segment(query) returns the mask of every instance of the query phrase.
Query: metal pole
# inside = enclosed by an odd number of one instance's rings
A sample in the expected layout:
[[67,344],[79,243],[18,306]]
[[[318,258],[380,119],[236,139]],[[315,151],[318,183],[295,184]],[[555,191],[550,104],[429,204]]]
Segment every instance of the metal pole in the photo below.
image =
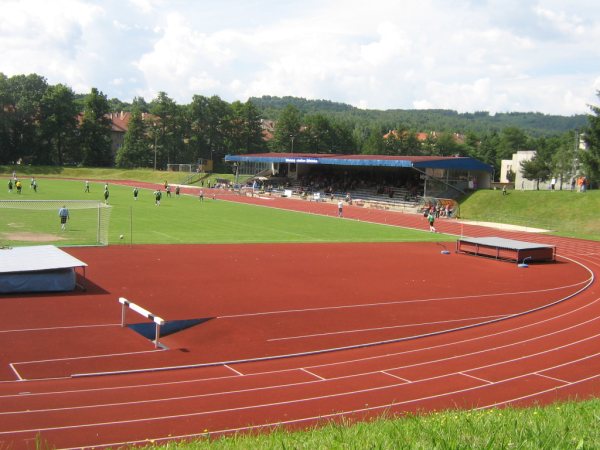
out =
[[122,303],[122,314],[121,327],[123,327],[125,326],[126,316],[126,307],[125,303]]
[[160,325],[157,323],[156,322],[155,329],[155,348],[157,348],[159,347],[160,329]]
[[133,218],[133,208],[134,207],[130,206],[130,246],[132,245],[133,227],[133,222],[132,224]]

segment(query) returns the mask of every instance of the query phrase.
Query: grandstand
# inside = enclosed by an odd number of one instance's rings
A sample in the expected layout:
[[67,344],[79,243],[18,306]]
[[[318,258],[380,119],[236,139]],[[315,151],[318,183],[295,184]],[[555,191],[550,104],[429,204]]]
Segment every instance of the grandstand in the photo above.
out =
[[320,199],[345,198],[348,194],[355,205],[384,209],[419,210],[426,204],[439,204],[440,199],[451,201],[474,189],[490,187],[492,170],[491,166],[472,158],[462,157],[365,155],[267,153],[248,155],[227,155],[224,160],[234,165],[236,173],[250,176],[249,183],[253,188],[280,194],[287,190],[298,196],[310,198],[317,192]]

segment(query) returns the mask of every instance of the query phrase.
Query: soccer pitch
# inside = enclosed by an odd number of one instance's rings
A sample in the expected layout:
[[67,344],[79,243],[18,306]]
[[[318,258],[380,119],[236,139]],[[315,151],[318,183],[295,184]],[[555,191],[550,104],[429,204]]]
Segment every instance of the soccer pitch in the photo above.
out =
[[[133,197],[131,186],[109,184],[111,210],[109,232],[109,244],[116,244],[233,243],[354,242],[449,241],[448,236],[390,226],[251,205],[218,199],[214,201],[205,189],[206,197],[202,203],[196,196],[184,195],[168,197],[164,193],[160,205],[156,207],[152,190],[140,188],[137,202]],[[0,200],[103,200],[104,182],[91,182],[91,193],[85,193],[83,180],[70,180],[38,179],[39,188],[36,194],[29,186],[29,180],[24,180],[24,187],[21,194],[2,189]],[[14,224],[17,218],[8,216],[7,211],[0,211],[3,217],[0,223],[0,242],[4,245],[28,245],[32,243],[10,240],[10,224]],[[69,242],[68,233],[58,234],[59,220],[57,209],[55,221],[58,236],[56,242],[42,242],[62,246],[77,244]],[[42,230],[49,218],[40,215],[38,227]],[[77,227],[77,214],[71,214],[70,227]],[[30,228],[36,229],[36,219],[28,219]]]

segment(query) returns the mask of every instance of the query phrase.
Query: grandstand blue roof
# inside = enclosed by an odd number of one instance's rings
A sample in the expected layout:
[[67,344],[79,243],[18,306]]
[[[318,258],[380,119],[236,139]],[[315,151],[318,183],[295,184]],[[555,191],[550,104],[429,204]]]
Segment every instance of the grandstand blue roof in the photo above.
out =
[[228,155],[224,158],[226,162],[250,162],[307,164],[349,166],[415,168],[423,169],[430,168],[493,172],[492,166],[470,157],[413,156],[365,155],[308,154],[290,153],[262,153],[262,154]]

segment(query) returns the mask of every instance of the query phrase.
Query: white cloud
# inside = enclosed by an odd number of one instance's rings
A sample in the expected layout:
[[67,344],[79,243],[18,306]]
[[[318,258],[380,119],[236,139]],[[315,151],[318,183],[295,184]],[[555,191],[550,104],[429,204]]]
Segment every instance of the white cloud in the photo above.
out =
[[3,0],[0,21],[0,71],[8,75],[35,72],[47,77],[51,83],[64,83],[83,93],[94,85],[111,97],[130,100],[138,94],[150,100],[161,90],[180,103],[188,103],[194,94],[217,95],[228,101],[245,100],[248,96],[287,95],[327,99],[370,108],[447,108],[462,111],[536,111],[565,114],[587,113],[587,104],[595,102],[600,70],[600,8],[585,0],[489,0],[485,2],[428,0],[371,0],[308,0],[301,2],[222,0],[193,1],[141,0],[58,0],[54,2],[27,0]]

